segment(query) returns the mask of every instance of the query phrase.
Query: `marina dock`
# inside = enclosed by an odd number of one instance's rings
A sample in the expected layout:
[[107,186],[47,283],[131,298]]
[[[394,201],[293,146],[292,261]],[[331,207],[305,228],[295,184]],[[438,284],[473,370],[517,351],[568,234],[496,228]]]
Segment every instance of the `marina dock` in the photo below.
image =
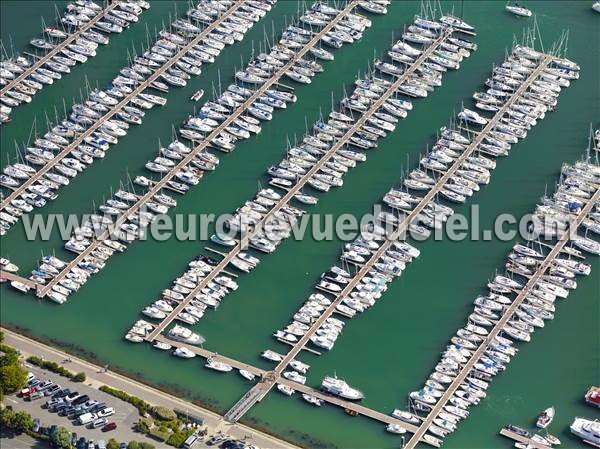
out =
[[[146,341],[151,341],[169,325],[176,317],[203,288],[224,270],[227,266],[249,242],[261,228],[273,218],[277,212],[287,205],[312,177],[316,173],[334,156],[339,149],[349,142],[351,138],[381,106],[387,99],[391,97],[400,85],[406,81],[415,70],[451,35],[454,30],[448,29],[439,38],[424,51],[420,57],[399,76],[380,98],[372,104],[368,111],[363,114],[345,134],[337,140],[315,165],[310,168],[263,217],[256,225],[254,229],[243,236],[240,241],[219,263],[198,285],[192,292],[188,294],[166,318],[146,337]],[[214,132],[222,130],[219,128]]]
[[535,441],[528,437],[526,437],[515,432],[509,430],[503,427],[499,433],[499,434],[516,442],[525,443],[529,447],[537,449],[548,449],[548,446],[542,444]]
[[88,22],[57,45],[45,55],[39,58],[28,68],[0,89],[0,96],[2,96],[41,67],[55,56],[59,55],[61,51],[81,37],[83,33],[94,28],[96,23],[102,19],[111,11],[117,7],[119,2],[118,0],[113,0],[109,5],[95,16]]
[[5,271],[0,270],[0,279],[4,281],[15,281],[20,282],[30,288],[38,288],[41,286],[28,278],[24,278],[16,274]]
[[[143,196],[117,219],[115,223],[115,229],[126,221],[129,216],[135,213],[146,203],[164,188],[171,179],[194,159],[197,154],[209,146],[211,141],[219,135],[223,130],[237,119],[249,107],[285,74],[296,62],[300,58],[319,42],[322,36],[329,31],[357,6],[358,0],[353,0],[325,27],[318,33],[292,58],[265,83],[210,134],[201,144],[196,147],[148,190]],[[74,259],[55,277],[38,291],[38,296],[44,296],[74,267],[106,239],[110,238],[109,233],[105,232]],[[225,13],[221,17],[218,21],[214,22],[170,60],[161,70],[165,70],[215,27],[223,20],[232,13],[242,4],[244,0],[239,0]],[[181,302],[178,306],[146,339],[151,342],[193,298],[196,293],[206,284],[204,280],[200,285]],[[145,88],[158,76],[158,71],[135,91],[140,92]],[[219,272],[225,268],[228,262],[219,264]],[[126,104],[125,100],[118,105],[122,107]],[[14,192],[2,204],[13,197]],[[22,185],[30,184],[32,178]],[[85,134],[95,128],[91,127]]]
[[[12,200],[16,199],[43,176],[51,170],[55,165],[59,163],[80,145],[83,143],[85,138],[90,136],[122,109],[129,104],[129,102],[145,90],[164,73],[196,45],[204,39],[227,18],[243,5],[244,0],[238,0],[216,20],[209,25],[192,39],[173,56],[143,82],[127,95],[93,124],[60,151],[53,159],[43,166],[38,169],[33,175],[16,188],[13,192],[0,202],[0,210],[4,209]],[[158,182],[161,187],[167,182]]]
[[437,402],[421,425],[418,430],[408,442],[406,448],[409,449],[413,448],[417,445],[418,441],[425,433],[434,420],[461,384],[469,374],[479,359],[485,352],[496,336],[500,334],[517,309],[523,302],[533,288],[541,278],[575,233],[582,222],[600,199],[600,190],[596,190],[592,197],[588,200],[574,223],[570,226],[570,232],[565,233],[554,246],[522,289],[491,330],[486,338],[473,354]]
[[[311,395],[327,403],[372,419],[385,424],[395,424],[404,428],[409,432],[416,432],[418,427],[385,414],[361,405],[355,402],[351,402],[322,392],[309,386],[303,385],[278,376],[272,371],[265,371],[253,366],[206,350],[198,347],[171,340],[159,334],[155,340],[177,347],[185,347],[204,359],[212,358],[216,361],[225,363],[236,369],[243,369],[261,378],[224,416],[225,420],[231,423],[235,423],[254,405],[265,397],[275,382],[290,387],[297,392]],[[431,442],[423,441],[435,447],[439,447]]]
[[494,128],[502,116],[538,76],[550,62],[553,57],[547,56],[541,61],[539,65],[495,115],[447,171],[444,175],[439,178],[436,183],[423,198],[398,226],[390,238],[383,243],[380,247],[336,297],[334,301],[312,325],[308,332],[303,335],[276,368],[277,373],[281,373],[320,327],[334,312],[336,308],[342,301],[370,271],[374,265],[391,247],[394,242],[407,231],[408,227],[429,203],[433,201],[440,190],[472,153],[476,151],[486,134]]

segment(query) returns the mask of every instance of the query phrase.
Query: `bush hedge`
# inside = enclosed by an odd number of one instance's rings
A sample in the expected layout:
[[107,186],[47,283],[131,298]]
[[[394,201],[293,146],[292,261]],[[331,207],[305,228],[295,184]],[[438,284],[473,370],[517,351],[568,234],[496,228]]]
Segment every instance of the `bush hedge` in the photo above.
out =
[[177,419],[177,416],[174,411],[171,410],[165,407],[159,406],[154,406],[151,412],[154,417],[162,421],[173,421]]
[[39,357],[35,356],[31,356],[26,359],[27,362],[42,368],[68,378],[72,380],[75,376],[75,374],[55,362],[47,361]]
[[141,399],[134,396],[128,394],[122,391],[106,386],[101,386],[99,389],[104,392],[120,399],[131,404],[136,407],[141,415],[145,415],[151,408],[150,404]]

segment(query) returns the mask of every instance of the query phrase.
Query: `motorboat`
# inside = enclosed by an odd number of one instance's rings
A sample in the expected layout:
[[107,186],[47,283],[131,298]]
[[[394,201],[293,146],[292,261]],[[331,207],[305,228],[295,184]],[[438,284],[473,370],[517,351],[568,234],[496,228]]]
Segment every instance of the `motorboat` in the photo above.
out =
[[232,371],[233,367],[223,362],[220,362],[216,360],[212,357],[211,357],[207,359],[205,366],[205,367],[221,372],[227,372]]
[[545,429],[550,425],[553,420],[555,415],[555,411],[554,407],[550,407],[550,408],[545,409],[539,416],[536,422],[536,425],[538,428]]
[[320,407],[322,404],[324,402],[320,399],[314,396],[307,394],[308,393],[303,393],[302,396],[303,399],[310,404]]
[[584,442],[588,442],[595,446],[600,446],[600,422],[596,420],[594,421],[578,417],[577,416],[570,426],[571,433],[581,438]]
[[343,380],[338,378],[334,375],[333,377],[327,375],[323,380],[321,386],[321,390],[327,393],[335,395],[348,400],[360,400],[364,398],[364,394],[360,391],[351,387]]

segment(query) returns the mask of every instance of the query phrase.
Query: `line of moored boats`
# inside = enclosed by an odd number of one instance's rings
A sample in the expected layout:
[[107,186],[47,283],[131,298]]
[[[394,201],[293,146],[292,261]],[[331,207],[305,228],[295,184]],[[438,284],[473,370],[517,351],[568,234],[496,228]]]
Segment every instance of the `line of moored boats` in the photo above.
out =
[[[271,167],[268,172],[273,177],[269,184],[284,189],[291,187],[295,181],[316,164],[343,133],[354,124],[353,113],[367,113],[373,102],[384,94],[389,97],[391,92],[408,95],[420,89],[416,84],[424,83],[418,75],[409,79],[396,89],[390,80],[375,77],[357,80],[355,93],[341,101],[342,112],[335,111],[330,114],[331,120],[327,123],[320,121],[314,125],[314,135],[307,135],[303,144],[288,151],[288,158],[276,167]],[[261,189],[255,197],[236,210],[226,224],[232,233],[246,233],[269,216],[269,223],[262,230],[254,230],[249,242],[249,248],[264,253],[272,253],[280,243],[291,235],[291,228],[305,211],[288,205],[272,213],[271,209],[282,199],[281,194],[272,189]],[[200,318],[206,306],[216,308],[224,296],[222,289],[214,290],[215,278],[211,279],[194,297],[188,297],[219,262],[205,255],[190,263],[187,271],[175,281],[171,289],[163,290],[163,298],[158,301],[186,301],[185,309],[179,312],[175,319],[193,324]],[[398,119],[406,116],[406,112],[412,108],[410,101],[398,98],[389,98],[375,116],[368,115],[368,122],[351,137],[350,144],[360,149],[373,148],[377,140],[393,130]],[[307,183],[317,191],[327,191],[331,185],[341,185],[341,178],[347,170],[366,158],[363,153],[348,149],[339,150]],[[259,259],[248,252],[240,251],[231,259],[230,264],[240,271],[249,272],[258,264]],[[433,61],[425,63],[423,79],[436,79],[429,86],[440,85],[443,69]],[[424,43],[421,51],[403,41],[398,41],[393,47],[405,52],[412,52],[413,57],[407,57],[403,64],[410,64],[429,45]],[[462,47],[449,43],[442,52],[455,52],[460,59],[470,54],[463,46],[475,47],[464,40],[447,37],[461,43]],[[446,30],[440,23],[417,18],[418,27],[413,27],[412,35],[418,35],[416,28],[424,30],[435,29],[438,34]],[[225,247],[235,247],[238,240],[224,235],[212,235],[211,241]],[[163,319],[165,310],[156,310],[156,303],[144,309],[144,314],[153,314],[155,319]],[[295,197],[301,204],[315,204],[317,198],[300,192]],[[194,318],[188,308],[201,307]],[[431,56],[436,58],[446,58],[441,54]],[[362,141],[369,141],[372,145],[365,145]],[[350,309],[345,305],[339,305],[343,309]],[[423,88],[423,97],[428,92]],[[188,286],[180,285],[183,280]],[[436,66],[441,72],[434,72]],[[324,285],[329,285],[328,281],[324,280]],[[404,69],[397,67],[399,73]]]
[[[469,316],[466,325],[458,330],[444,351],[442,357],[422,389],[409,393],[412,410],[429,412],[462,372],[474,356],[478,357],[461,383],[435,418],[428,431],[439,437],[444,437],[454,431],[459,421],[468,417],[470,407],[477,404],[486,396],[486,392],[493,377],[506,369],[507,364],[518,352],[514,342],[529,342],[536,329],[543,328],[546,321],[554,319],[556,299],[567,298],[571,290],[577,288],[576,276],[590,275],[591,267],[581,260],[585,257],[580,250],[600,256],[600,243],[575,234],[543,273],[537,282],[523,290],[531,277],[543,267],[548,251],[544,252],[542,245],[537,250],[533,241],[531,245],[515,244],[507,259],[505,275],[496,275],[487,286],[490,292],[475,299],[473,311]],[[600,166],[589,162],[579,162],[563,168],[560,184],[553,197],[554,203],[546,212],[552,209],[557,213],[569,215],[570,219],[580,218],[581,207],[571,208],[564,197],[564,186],[577,185],[581,192],[571,192],[569,199],[578,203],[587,201],[598,191],[600,184]],[[561,444],[557,437],[547,434],[532,436],[533,440],[546,446]],[[507,313],[512,314],[497,335],[490,339],[489,333]],[[597,203],[586,218],[600,223],[600,209]],[[512,295],[518,295],[519,305],[514,308],[516,298]]]
[[[108,34],[119,33],[125,28],[138,21],[138,17],[144,9],[148,9],[150,5],[146,0],[131,0],[118,2],[117,6],[108,12],[91,0],[77,0],[68,4],[58,26],[44,28],[43,37],[31,39],[30,44],[38,50],[46,54],[60,46],[59,52],[0,97],[0,124],[10,122],[10,113],[16,107],[24,103],[30,103],[33,96],[45,86],[53,84],[55,80],[61,79],[62,75],[70,73],[72,67],[79,63],[84,63],[90,58],[95,56],[98,45],[107,45],[109,41]],[[26,55],[21,55],[0,62],[0,86],[6,86],[26,71],[29,71],[36,62],[33,58]],[[64,41],[73,34],[79,34],[75,40],[65,45]],[[82,31],[80,30],[91,21],[95,21],[92,28]]]
[[[201,1],[187,12],[188,20],[180,18],[171,24],[172,31],[163,30],[159,32],[159,38],[150,49],[134,58],[131,66],[123,68],[108,88],[93,90],[84,103],[74,105],[68,118],[34,141],[34,145],[27,147],[24,161],[6,166],[0,178],[0,186],[14,190],[38,172],[36,168],[52,164],[52,168],[27,188],[20,198],[15,198],[3,211],[17,218],[22,214],[43,206],[57,197],[57,190],[82,171],[96,159],[103,158],[110,145],[116,144],[119,138],[125,136],[131,124],[141,124],[146,111],[157,105],[163,106],[167,101],[163,97],[143,92],[139,86],[152,77],[151,88],[167,92],[170,85],[185,86],[191,75],[199,75],[201,64],[212,62],[225,46],[239,40],[270,8],[274,0],[244,2],[241,7],[223,20],[220,16],[233,5],[233,1]],[[66,155],[58,156],[77,139],[91,128],[95,130]],[[202,39],[197,39],[203,27],[219,19],[220,25]],[[13,224],[3,219],[0,223],[0,232],[3,236]],[[182,49],[194,39],[199,42],[182,55]],[[119,109],[108,121],[103,117]],[[125,98],[129,100],[126,106],[122,104]],[[157,72],[163,81],[157,79]]]

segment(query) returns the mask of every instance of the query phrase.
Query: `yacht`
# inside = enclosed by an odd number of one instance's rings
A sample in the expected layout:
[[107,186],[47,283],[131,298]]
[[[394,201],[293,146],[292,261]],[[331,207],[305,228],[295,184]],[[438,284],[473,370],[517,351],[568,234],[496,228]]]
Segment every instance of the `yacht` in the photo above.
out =
[[283,356],[271,350],[266,350],[262,352],[261,356],[266,359],[274,362],[278,362],[282,360]]
[[178,356],[176,357],[191,359],[189,358],[193,358],[197,355],[196,354],[187,348],[183,347],[178,347],[173,353],[173,355]]
[[333,377],[327,376],[323,380],[321,386],[321,390],[330,394],[349,400],[360,400],[364,398],[364,394],[360,391],[351,387],[343,380],[338,378],[334,375]]
[[406,429],[401,426],[397,424],[388,424],[386,428],[387,431],[391,433],[398,434],[404,434],[408,431]]
[[153,347],[162,350],[168,350],[172,349],[172,346],[168,344],[163,342],[158,341],[153,344]]
[[241,376],[250,381],[252,381],[255,379],[255,375],[252,373],[246,370],[240,369],[239,372]]
[[19,268],[9,260],[5,258],[0,258],[0,269],[7,272],[13,273],[17,272]]
[[277,389],[282,393],[288,396],[291,396],[295,391],[294,389],[286,385],[282,384],[277,384]]
[[212,358],[208,358],[205,367],[221,372],[228,372],[232,370],[232,366],[229,365],[225,363],[217,361],[214,358],[210,357]]
[[406,422],[412,424],[417,425],[421,422],[420,421],[416,416],[409,412],[403,411],[398,409],[394,409],[393,413],[392,411],[392,416],[398,419]]
[[169,332],[168,335],[171,339],[184,342],[190,344],[199,344],[203,343],[204,339],[200,335],[193,332],[189,329],[179,325],[175,325]]
[[317,398],[314,396],[305,393],[301,395],[305,401],[313,405],[321,407],[319,406],[321,406],[323,402],[321,399]]
[[600,446],[600,422],[596,420],[595,421],[589,420],[582,418],[576,417],[570,427],[571,433],[583,439],[583,441],[597,447]]

